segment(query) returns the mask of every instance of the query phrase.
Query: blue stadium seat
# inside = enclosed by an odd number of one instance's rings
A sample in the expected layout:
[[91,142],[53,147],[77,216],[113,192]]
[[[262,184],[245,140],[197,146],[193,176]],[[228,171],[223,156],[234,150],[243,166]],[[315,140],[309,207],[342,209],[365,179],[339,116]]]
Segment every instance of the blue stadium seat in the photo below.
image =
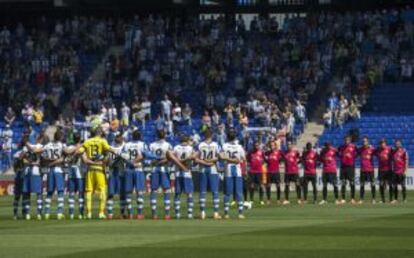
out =
[[[334,129],[325,129],[317,142],[320,147],[324,142],[329,141],[336,146],[342,144],[342,138],[348,133],[350,128],[358,128],[361,137],[365,135],[369,137],[372,144],[377,145],[380,139],[385,138],[388,143],[392,145],[394,140],[401,139],[410,156],[410,161],[414,161],[414,103],[411,96],[414,96],[414,86],[405,84],[397,84],[393,85],[387,85],[377,86],[373,91],[366,106],[367,111],[362,113],[361,119],[355,122],[348,122],[343,125],[343,129],[336,128]],[[357,144],[362,144],[360,139]]]

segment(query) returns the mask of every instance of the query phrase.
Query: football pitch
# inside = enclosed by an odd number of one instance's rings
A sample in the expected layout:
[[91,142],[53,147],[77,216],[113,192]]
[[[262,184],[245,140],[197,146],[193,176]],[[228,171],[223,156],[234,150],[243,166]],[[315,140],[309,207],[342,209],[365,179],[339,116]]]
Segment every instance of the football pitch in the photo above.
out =
[[[0,197],[0,257],[100,257],[166,257],[170,258],[181,257],[238,257],[355,257],[414,257],[414,192],[409,192],[408,203],[395,205],[385,204],[366,204],[355,206],[350,205],[338,206],[331,203],[324,206],[309,204],[304,206],[292,205],[285,207],[275,205],[260,207],[256,205],[253,209],[246,212],[247,220],[238,220],[233,212],[234,219],[217,221],[210,219],[202,221],[197,219],[189,220],[153,221],[149,219],[141,221],[134,220],[90,221],[81,220],[15,221],[11,218],[11,197]],[[196,205],[195,211],[199,211]]]

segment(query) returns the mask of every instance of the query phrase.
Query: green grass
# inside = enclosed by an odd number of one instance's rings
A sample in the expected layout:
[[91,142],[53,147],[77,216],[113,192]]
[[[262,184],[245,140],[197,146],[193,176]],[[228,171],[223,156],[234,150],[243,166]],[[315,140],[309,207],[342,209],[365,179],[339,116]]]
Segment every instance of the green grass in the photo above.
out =
[[[78,257],[158,257],[180,258],[193,257],[235,257],[239,258],[250,257],[394,257],[414,257],[414,202],[392,206],[388,204],[376,205],[366,204],[359,206],[336,206],[332,204],[321,206],[309,204],[303,207],[295,205],[284,207],[275,205],[263,207],[256,207],[246,213],[248,219],[241,221],[236,219],[223,221],[205,220],[153,221],[149,220],[139,221],[118,220],[108,221],[72,221],[68,220],[62,221],[12,221],[11,216],[11,197],[0,197],[0,257]],[[414,192],[410,192],[408,200],[414,199]]]

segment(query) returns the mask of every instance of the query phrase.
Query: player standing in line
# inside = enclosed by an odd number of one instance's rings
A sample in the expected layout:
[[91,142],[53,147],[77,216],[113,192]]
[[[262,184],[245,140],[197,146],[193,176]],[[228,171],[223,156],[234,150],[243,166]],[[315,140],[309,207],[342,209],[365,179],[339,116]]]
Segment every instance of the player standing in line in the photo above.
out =
[[270,144],[270,151],[266,152],[265,157],[265,158],[267,165],[268,174],[268,178],[266,186],[266,191],[267,199],[268,203],[270,203],[271,197],[271,184],[275,184],[276,185],[277,195],[277,203],[280,203],[281,190],[280,183],[280,163],[283,156],[283,154],[279,147],[278,143],[275,141],[271,141]]
[[357,147],[353,144],[351,140],[351,136],[346,136],[344,140],[344,144],[339,148],[339,154],[341,166],[340,172],[341,186],[341,203],[344,204],[346,203],[346,187],[347,181],[349,181],[351,193],[351,203],[354,204],[356,203],[355,198],[355,161],[357,154]]
[[153,170],[151,174],[151,190],[150,199],[152,215],[152,219],[158,219],[157,212],[157,192],[160,187],[163,189],[164,195],[164,201],[165,219],[170,221],[170,192],[171,194],[170,185],[170,177],[168,169],[168,163],[167,153],[172,150],[172,145],[165,140],[166,136],[164,130],[158,130],[157,133],[158,140],[150,144],[149,150],[158,158],[153,161]]
[[396,140],[395,143],[395,148],[392,153],[393,175],[393,181],[394,199],[391,203],[395,204],[398,203],[398,185],[401,185],[403,202],[406,202],[406,172],[408,168],[408,162],[409,160],[407,151],[402,147],[402,143],[401,140]]
[[142,163],[144,158],[144,153],[147,149],[146,145],[141,139],[141,133],[137,130],[132,131],[132,141],[125,143],[125,144],[122,150],[122,157],[127,161],[126,166],[127,166],[123,183],[124,187],[126,203],[129,218],[133,217],[132,202],[131,195],[135,189],[136,196],[137,212],[136,219],[140,220],[144,219],[143,211],[144,203],[145,181],[145,176]]
[[[23,213],[23,208],[24,208],[22,199],[23,195],[24,170],[23,153],[22,149],[21,149],[15,153],[13,157],[14,158],[13,167],[15,175],[14,180],[14,189],[13,210],[13,217],[16,221],[19,217],[18,214],[18,209],[20,201],[22,201],[22,215]],[[28,139],[28,137],[24,137],[21,142],[20,147],[21,148],[25,145]]]
[[290,203],[289,200],[290,185],[292,182],[295,184],[298,204],[302,204],[301,197],[301,188],[299,174],[299,169],[298,164],[300,161],[300,156],[299,152],[295,149],[293,143],[289,141],[287,151],[283,152],[283,156],[285,164],[285,181],[284,179],[285,185],[285,200],[283,201],[283,205],[287,205]]
[[85,179],[85,189],[86,211],[86,215],[88,219],[92,219],[92,197],[95,192],[99,194],[99,219],[106,219],[105,212],[107,189],[107,185],[105,171],[104,155],[108,152],[116,153],[115,152],[108,143],[106,139],[103,138],[103,133],[102,128],[98,127],[92,132],[93,136],[84,142],[79,152],[82,153],[82,159],[84,163],[88,166]]
[[249,178],[250,183],[249,187],[250,199],[251,202],[254,202],[254,193],[257,188],[259,191],[260,204],[264,206],[264,200],[263,200],[265,188],[263,182],[263,164],[265,159],[264,157],[264,153],[262,150],[261,145],[262,144],[258,141],[254,143],[254,147],[252,151],[248,154],[247,159],[249,166]]
[[213,217],[215,219],[221,219],[221,216],[219,214],[219,181],[220,181],[216,163],[217,163],[220,151],[219,143],[212,141],[212,133],[210,129],[207,129],[204,134],[205,140],[199,144],[198,149],[195,160],[200,166],[200,173],[199,177],[200,189],[200,205],[201,219],[205,219],[206,217],[205,209],[206,203],[207,186],[210,186],[210,190],[212,194],[212,198],[214,214]]
[[26,145],[30,150],[36,153],[42,153],[42,157],[45,161],[46,166],[48,170],[47,175],[47,195],[45,201],[45,212],[44,216],[47,221],[50,217],[51,205],[53,195],[56,190],[57,194],[57,219],[59,220],[64,219],[64,190],[65,182],[63,170],[63,159],[66,149],[65,143],[62,143],[63,135],[61,131],[57,130],[54,135],[54,139],[42,147],[38,148],[29,144]]
[[108,157],[107,160],[109,176],[108,179],[108,186],[107,209],[107,219],[113,219],[113,213],[114,199],[115,195],[119,195],[120,209],[120,213],[121,217],[125,218],[125,210],[126,204],[125,191],[123,183],[125,176],[125,165],[120,155],[124,146],[124,140],[122,134],[118,134],[115,138],[115,145],[110,147],[113,149],[114,153],[108,153]]
[[245,152],[242,146],[238,142],[236,138],[236,132],[233,130],[229,130],[227,137],[228,142],[223,145],[222,150],[220,157],[225,163],[224,186],[224,218],[229,220],[230,198],[234,193],[236,201],[238,205],[238,219],[244,219],[243,210],[243,184],[242,179],[241,164],[246,158]]
[[392,168],[392,149],[386,143],[385,139],[382,139],[379,144],[379,147],[377,148],[375,153],[378,158],[378,177],[380,184],[380,189],[379,187],[381,198],[381,202],[385,204],[385,189],[388,184],[389,190],[389,202],[393,201]]
[[336,205],[342,203],[338,199],[339,196],[337,182],[337,169],[336,162],[337,150],[328,142],[324,144],[324,148],[321,151],[319,156],[322,163],[322,171],[323,193],[323,200],[318,204],[322,205],[327,204],[327,191],[328,193],[327,187],[329,183],[333,185],[335,201]]
[[374,168],[374,164],[373,160],[375,152],[375,148],[370,145],[368,137],[365,136],[363,139],[363,145],[359,148],[358,152],[361,160],[360,171],[360,199],[359,204],[363,204],[365,193],[365,183],[368,182],[370,183],[371,187],[372,204],[375,204],[376,192],[375,181]]
[[302,156],[302,163],[304,168],[303,189],[304,196],[304,200],[305,204],[307,202],[308,188],[309,183],[313,184],[312,185],[313,195],[313,203],[316,204],[317,200],[317,192],[316,179],[317,181],[316,171],[319,159],[318,154],[313,148],[312,144],[309,141],[306,145],[306,149],[303,151]]
[[[180,215],[181,193],[185,193],[187,196],[187,215],[188,219],[193,219],[193,194],[194,190],[193,181],[192,177],[191,170],[183,171],[178,167],[176,168],[175,187],[175,195],[174,199],[175,213],[176,219],[180,219]],[[182,136],[180,144],[174,147],[174,153],[182,163],[186,165],[190,169],[192,161],[195,157],[193,147],[189,143],[189,136]]]
[[[31,218],[30,212],[31,194],[35,193],[37,197],[37,219],[40,220],[42,219],[43,204],[42,191],[43,191],[42,186],[43,181],[42,176],[40,169],[40,159],[41,161],[40,153],[36,153],[30,150],[26,145],[23,149],[23,161],[25,165],[24,171],[23,194],[24,215],[26,220],[30,220]],[[44,141],[44,135],[42,134],[37,137],[36,142],[32,147],[36,148],[40,148],[44,145],[40,144]]]
[[74,220],[75,206],[75,196],[78,195],[78,209],[79,213],[78,218],[83,220],[84,214],[84,172],[82,169],[82,165],[80,157],[78,152],[82,145],[81,140],[81,136],[78,132],[74,136],[74,145],[68,146],[67,150],[73,154],[66,155],[65,160],[69,168],[68,189],[69,194],[68,198],[69,214],[69,218]]

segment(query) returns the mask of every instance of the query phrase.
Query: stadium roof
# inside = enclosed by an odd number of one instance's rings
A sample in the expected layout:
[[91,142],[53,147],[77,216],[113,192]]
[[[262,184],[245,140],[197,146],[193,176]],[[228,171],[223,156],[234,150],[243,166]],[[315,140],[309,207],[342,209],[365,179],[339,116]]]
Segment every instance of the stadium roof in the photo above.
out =
[[15,14],[23,14],[32,12],[56,14],[55,9],[57,8],[67,10],[71,13],[84,14],[96,14],[100,12],[108,14],[155,12],[160,11],[169,12],[193,12],[214,13],[221,12],[230,13],[234,12],[239,13],[271,13],[294,12],[306,12],[314,10],[355,10],[380,9],[395,6],[403,6],[412,4],[413,0],[306,0],[0,0],[0,13],[9,17]]

